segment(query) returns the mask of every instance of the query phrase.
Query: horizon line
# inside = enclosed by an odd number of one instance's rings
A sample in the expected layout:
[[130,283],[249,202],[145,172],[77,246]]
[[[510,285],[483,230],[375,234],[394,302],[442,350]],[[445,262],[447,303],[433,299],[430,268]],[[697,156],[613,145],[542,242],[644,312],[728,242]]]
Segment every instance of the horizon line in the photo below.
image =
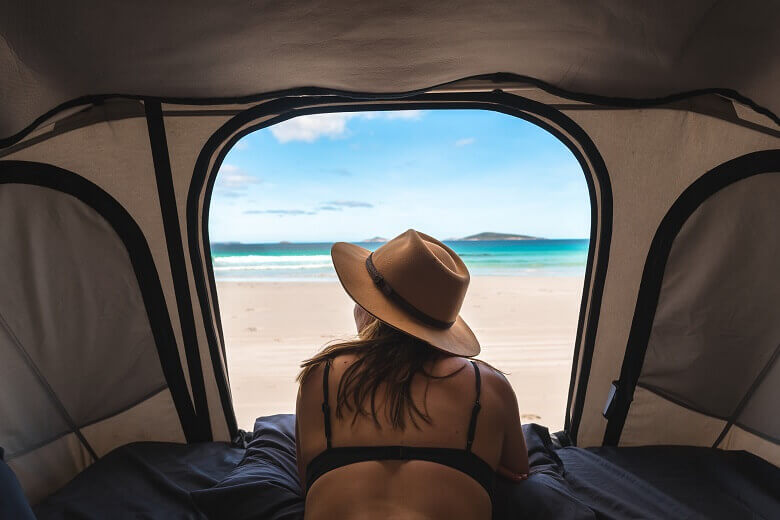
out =
[[[358,240],[333,240],[311,241],[286,240],[267,242],[255,242],[233,241],[212,241],[210,245],[225,244],[256,245],[302,244],[333,244],[338,242],[357,243],[383,243],[386,241]],[[589,240],[589,237],[580,238],[576,237],[561,237],[555,238],[536,237],[527,239],[489,240],[480,240],[457,238],[449,238],[441,240],[443,242],[521,242],[544,241],[569,240]]]

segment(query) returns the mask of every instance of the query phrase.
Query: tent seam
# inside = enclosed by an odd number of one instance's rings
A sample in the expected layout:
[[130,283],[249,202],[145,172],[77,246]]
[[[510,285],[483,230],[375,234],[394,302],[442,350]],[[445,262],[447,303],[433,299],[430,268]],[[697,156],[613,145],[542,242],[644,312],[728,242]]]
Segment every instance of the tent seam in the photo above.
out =
[[388,99],[403,99],[468,80],[483,80],[493,82],[498,88],[502,83],[517,82],[527,83],[553,95],[567,99],[598,105],[615,106],[630,108],[642,108],[671,102],[702,94],[717,94],[748,106],[756,112],[765,116],[780,126],[780,117],[770,110],[733,89],[717,87],[695,89],[653,98],[633,98],[614,96],[605,96],[569,91],[539,79],[510,72],[495,72],[497,73],[469,76],[427,87],[399,93],[366,93],[345,91],[337,89],[318,87],[300,87],[244,96],[228,97],[211,97],[197,98],[135,95],[116,93],[80,96],[61,103],[35,119],[28,126],[9,136],[0,138],[0,148],[7,147],[19,141],[44,122],[60,112],[76,106],[98,103],[117,97],[141,100],[149,100],[169,104],[196,105],[247,104],[289,96],[319,96],[328,95],[352,97],[357,100]]

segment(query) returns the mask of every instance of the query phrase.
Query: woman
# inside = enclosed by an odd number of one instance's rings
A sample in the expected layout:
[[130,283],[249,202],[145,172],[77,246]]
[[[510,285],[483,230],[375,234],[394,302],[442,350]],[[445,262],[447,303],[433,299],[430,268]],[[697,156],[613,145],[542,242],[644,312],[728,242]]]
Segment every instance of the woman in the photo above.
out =
[[496,473],[514,480],[523,480],[528,474],[528,459],[515,395],[507,380],[489,365],[467,359],[478,354],[481,348],[472,331],[458,315],[470,279],[463,261],[447,246],[425,234],[409,230],[372,252],[354,245],[339,242],[332,247],[332,259],[341,284],[354,302],[358,339],[329,346],[302,365],[296,415],[298,468],[306,498],[306,519],[414,518],[419,519],[490,519],[493,484]]

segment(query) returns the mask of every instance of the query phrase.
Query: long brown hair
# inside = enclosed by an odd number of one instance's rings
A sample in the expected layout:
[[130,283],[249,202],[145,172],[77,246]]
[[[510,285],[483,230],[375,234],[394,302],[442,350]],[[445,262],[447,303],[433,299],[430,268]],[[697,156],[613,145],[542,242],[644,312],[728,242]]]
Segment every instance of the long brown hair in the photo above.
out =
[[[431,421],[426,404],[428,385],[432,379],[444,379],[456,375],[463,367],[443,376],[434,376],[426,367],[432,367],[435,360],[446,355],[420,340],[395,329],[374,318],[359,333],[356,339],[328,345],[316,355],[300,364],[302,369],[296,380],[301,384],[317,366],[330,362],[337,356],[345,354],[356,354],[357,358],[346,370],[339,383],[337,395],[336,417],[342,419],[346,411],[353,414],[352,423],[360,416],[371,416],[377,426],[381,427],[377,413],[376,398],[381,386],[386,397],[385,410],[387,418],[394,429],[405,429],[407,416],[416,428],[420,428],[417,418],[430,425]],[[417,373],[427,377],[422,410],[413,400],[411,394],[412,381]]]

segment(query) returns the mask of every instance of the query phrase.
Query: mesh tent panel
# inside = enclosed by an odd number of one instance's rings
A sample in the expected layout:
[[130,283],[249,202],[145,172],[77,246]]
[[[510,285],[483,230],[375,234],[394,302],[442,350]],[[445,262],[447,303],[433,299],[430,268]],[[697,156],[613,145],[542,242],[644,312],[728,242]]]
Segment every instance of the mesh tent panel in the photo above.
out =
[[[0,391],[0,415],[3,419],[0,423],[0,444],[5,450],[5,459],[11,459],[29,450],[62,436],[70,430],[67,422],[60,414],[45,389],[41,385],[30,365],[25,360],[25,353],[21,351],[14,332],[9,329],[0,312],[0,379],[3,391]],[[4,255],[0,249],[0,263]]]
[[[4,371],[10,370],[10,377],[2,378],[0,444],[9,449],[8,456],[30,498],[41,497],[85,467],[94,450],[81,431],[142,403],[167,388],[156,344],[138,282],[125,245],[108,222],[93,209],[73,196],[45,187],[25,184],[0,183],[0,238],[5,246],[0,251],[0,314],[2,318],[0,337]],[[168,440],[183,440],[177,412],[169,397],[155,408],[155,421],[167,432],[173,426],[174,434],[164,434]],[[94,439],[104,452],[130,433],[128,441],[143,438],[134,427],[120,433],[92,428]]]
[[43,187],[5,184],[1,188],[5,252],[3,260],[3,315],[67,411],[78,425],[88,424],[134,404],[165,386],[156,348],[134,271],[124,246],[108,223],[93,210],[74,198]]
[[780,395],[780,363],[775,359],[767,374],[760,383],[742,411],[734,418],[736,423],[750,429],[753,432],[760,432],[771,439],[776,444],[780,444],[780,417],[778,399]]
[[[770,173],[743,179],[717,192],[703,203],[684,224],[673,245],[668,261],[639,384],[675,402],[714,417],[732,421],[749,420],[758,433],[780,439],[775,403],[767,397],[778,388],[780,371],[770,370],[764,374],[773,360],[780,340],[780,323],[775,312],[780,305],[780,278],[759,274],[775,272],[780,251],[780,214],[777,210],[777,202],[780,198],[780,174]],[[688,440],[692,444],[713,442],[693,436]]]

